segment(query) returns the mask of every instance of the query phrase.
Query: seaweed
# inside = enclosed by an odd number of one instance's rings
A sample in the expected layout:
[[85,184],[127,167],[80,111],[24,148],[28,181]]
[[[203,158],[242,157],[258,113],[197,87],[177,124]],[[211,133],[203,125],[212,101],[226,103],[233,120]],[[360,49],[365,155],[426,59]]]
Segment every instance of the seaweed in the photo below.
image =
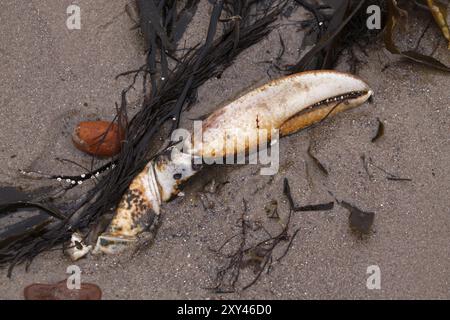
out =
[[412,179],[410,178],[402,178],[394,176],[390,176],[386,177],[387,180],[394,181],[410,181],[411,183]]
[[392,181],[413,181],[412,179],[408,178],[404,178],[400,177],[396,174],[391,173],[377,165],[373,163],[372,159],[369,156],[368,160],[365,155],[362,155],[361,158],[362,159],[364,168],[370,179],[372,179],[372,176],[369,171],[369,165],[370,165],[377,169],[385,174],[386,174],[386,179]]
[[328,171],[316,157],[312,154],[311,149],[311,145],[309,145],[307,152],[307,153],[313,161],[319,170],[326,176],[328,176]]
[[344,201],[340,201],[339,204],[350,212],[349,219],[349,225],[351,229],[362,234],[368,234],[370,231],[374,221],[375,216],[375,212],[369,212],[363,211],[353,205],[349,203]]
[[308,205],[296,207],[292,210],[297,211],[328,211],[333,209],[334,207],[334,202],[328,202],[328,203],[312,205]]
[[293,212],[310,211],[328,211],[333,209],[334,207],[334,202],[330,202],[322,204],[310,205],[301,206],[297,206],[294,201],[292,196],[289,183],[287,178],[285,178],[283,182],[283,194],[287,197],[289,204],[290,208]]
[[[245,220],[245,215],[248,211],[247,202],[243,199],[244,208],[240,220],[241,231],[240,236],[240,243],[236,250],[230,255],[225,255],[221,254],[222,249],[235,238],[240,235],[235,235],[226,240],[217,250],[211,250],[217,254],[220,254],[227,259],[227,263],[221,268],[217,272],[214,280],[215,286],[207,289],[212,290],[216,293],[231,293],[236,291],[236,287],[241,275],[241,269],[249,267],[253,267],[255,276],[247,285],[242,286],[242,290],[246,290],[255,284],[260,278],[265,270],[268,274],[272,267],[274,261],[278,263],[286,256],[290,249],[294,240],[301,229],[296,229],[290,236],[288,232],[290,225],[292,212],[299,211],[318,211],[331,210],[334,206],[334,202],[323,204],[299,207],[295,205],[290,191],[290,187],[287,178],[284,178],[283,193],[287,198],[290,205],[289,213],[286,222],[282,224],[282,229],[277,235],[273,236],[266,230],[264,230],[268,237],[253,245],[248,245],[249,231],[251,230],[249,221]],[[288,242],[282,254],[278,257],[274,259],[273,254],[274,250],[282,242]],[[277,201],[272,201],[270,205],[274,206]],[[277,217],[279,220],[278,211],[276,208]],[[274,218],[272,215],[268,218]]]
[[[307,9],[313,15],[317,25],[317,30],[312,36],[316,37],[315,45],[309,51],[303,55],[299,61],[293,65],[287,67],[289,73],[318,69],[332,69],[335,65],[339,58],[346,49],[352,50],[353,46],[358,45],[361,49],[364,46],[358,44],[361,42],[367,45],[380,33],[380,30],[367,30],[366,24],[367,18],[366,10],[362,10],[372,4],[377,4],[385,13],[385,3],[381,0],[376,1],[372,0],[353,1],[349,0],[335,1],[324,1],[325,6],[317,4],[312,4],[305,1],[295,1]],[[333,14],[323,14],[321,10],[330,7],[334,9]],[[352,69],[356,68],[353,65]]]
[[19,210],[17,209],[32,208],[38,209],[43,212],[44,212],[50,216],[61,220],[65,220],[66,216],[63,214],[57,209],[46,206],[41,203],[36,203],[29,201],[19,201],[15,202],[10,202],[6,204],[0,204],[0,216],[3,214],[7,214],[14,211]]
[[[233,236],[228,239],[216,250],[210,249],[216,254],[226,259],[224,266],[218,268],[214,280],[214,286],[206,289],[213,291],[215,293],[231,293],[236,292],[238,283],[241,277],[241,270],[247,268],[253,268],[254,275],[251,281],[239,288],[242,290],[246,290],[258,282],[265,270],[268,274],[272,267],[274,250],[283,242],[289,241],[282,254],[274,260],[278,263],[286,256],[293,242],[300,229],[295,230],[292,235],[288,234],[291,218],[291,210],[290,210],[286,221],[283,225],[282,229],[277,235],[273,236],[261,226],[254,230],[250,227],[250,221],[245,219],[245,215],[248,211],[247,202],[243,199],[244,208],[240,218],[240,233]],[[249,236],[255,237],[256,233],[249,234],[251,231],[256,231],[262,228],[268,236],[255,244],[249,244]],[[240,235],[239,244],[232,254],[226,255],[221,252],[225,246]]]

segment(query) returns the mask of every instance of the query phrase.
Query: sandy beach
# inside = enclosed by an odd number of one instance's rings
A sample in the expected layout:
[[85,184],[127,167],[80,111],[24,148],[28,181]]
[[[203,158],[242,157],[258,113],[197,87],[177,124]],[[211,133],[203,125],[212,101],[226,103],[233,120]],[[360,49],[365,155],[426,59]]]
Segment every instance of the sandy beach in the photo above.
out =
[[[359,53],[362,63],[356,73],[368,82],[374,92],[373,102],[331,118],[317,125],[280,140],[280,170],[275,176],[260,176],[258,165],[222,166],[207,168],[187,184],[184,194],[166,205],[163,221],[154,244],[132,259],[128,253],[116,256],[90,256],[74,263],[82,269],[82,281],[95,283],[101,287],[104,299],[450,299],[450,138],[450,79],[449,74],[399,60],[383,49],[380,41],[366,48],[368,56]],[[53,173],[80,174],[80,169],[55,158],[70,159],[88,167],[92,159],[75,148],[71,141],[72,130],[79,121],[99,119],[112,120],[121,90],[130,83],[131,77],[115,79],[116,74],[141,66],[145,58],[143,41],[124,9],[126,0],[106,1],[70,0],[26,1],[1,0],[0,10],[0,185],[33,188],[49,182],[26,179],[17,172],[22,169]],[[283,178],[288,178],[295,201],[304,205],[330,202],[336,198],[350,203],[365,211],[375,212],[375,218],[371,233],[363,237],[355,235],[349,228],[349,212],[338,204],[330,211],[292,213],[288,234],[298,231],[285,257],[261,275],[259,281],[249,288],[228,294],[211,292],[217,270],[226,260],[214,253],[227,239],[240,232],[239,224],[244,198],[249,206],[245,218],[276,235],[290,210],[283,189]],[[193,119],[209,113],[244,89],[270,81],[264,61],[276,58],[280,48],[278,31],[282,31],[286,47],[283,63],[297,61],[303,32],[282,19],[280,26],[261,42],[245,51],[218,79],[211,79],[200,88],[197,103],[184,115],[181,125],[188,128]],[[7,278],[5,269],[0,269],[0,299],[23,299],[23,288],[32,283],[54,283],[67,277],[66,268],[73,263],[59,250],[38,255],[27,273],[21,265]],[[193,44],[205,37],[211,4],[203,0],[185,37]],[[411,17],[408,34],[400,39],[403,46],[414,47],[427,21]],[[68,30],[66,9],[72,3],[81,7],[81,30]],[[433,24],[419,48],[428,54],[442,36]],[[381,269],[381,289],[367,289],[367,268],[374,265]],[[450,52],[442,40],[434,56],[450,66]],[[328,170],[328,176],[322,175],[306,152],[310,145],[314,154]],[[265,207],[276,199],[280,221],[268,218]],[[244,270],[237,287],[242,289],[252,278],[252,270]],[[384,123],[385,133],[374,143],[370,142],[377,130],[378,118]],[[411,180],[395,181],[386,179],[386,174],[374,166]],[[361,156],[374,162],[366,173]],[[287,243],[275,248],[274,257],[282,255]],[[129,95],[130,104],[139,99],[140,90]],[[76,189],[65,197],[76,198],[84,189]],[[345,57],[336,69],[348,71]],[[224,250],[229,253],[238,243],[231,241]],[[303,9],[298,9],[296,19],[306,13]],[[211,182],[219,186],[211,190]],[[271,73],[273,79],[281,74]]]

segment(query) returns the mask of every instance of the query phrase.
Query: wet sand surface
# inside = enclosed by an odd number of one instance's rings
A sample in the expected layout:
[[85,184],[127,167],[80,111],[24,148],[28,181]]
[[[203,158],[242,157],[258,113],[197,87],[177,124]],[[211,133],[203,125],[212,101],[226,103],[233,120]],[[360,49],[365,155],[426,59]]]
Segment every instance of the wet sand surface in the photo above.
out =
[[[174,200],[166,206],[163,222],[154,245],[131,259],[129,255],[90,257],[76,262],[82,271],[82,281],[100,285],[105,299],[177,299],[186,298],[229,299],[351,299],[450,298],[450,206],[449,159],[450,79],[447,74],[402,62],[375,45],[367,49],[368,56],[359,57],[365,62],[357,73],[370,84],[375,93],[374,102],[328,119],[319,125],[282,139],[280,149],[280,171],[274,176],[259,176],[259,166],[230,166],[209,168],[194,178],[185,188],[185,195]],[[82,30],[68,30],[65,25],[67,8],[73,1],[17,1],[3,0],[0,5],[0,181],[2,186],[39,187],[43,182],[26,179],[18,174],[18,169],[39,170],[43,172],[75,174],[81,169],[55,159],[67,158],[89,167],[91,157],[83,155],[72,145],[70,135],[76,123],[83,120],[112,119],[123,88],[130,83],[131,78],[114,79],[117,74],[140,66],[145,58],[142,40],[124,10],[125,1],[76,1],[81,8]],[[279,262],[274,262],[269,273],[264,273],[256,284],[246,290],[228,294],[218,294],[205,289],[212,286],[217,269],[225,262],[210,249],[218,249],[227,239],[240,232],[239,221],[243,211],[243,198],[249,203],[245,219],[260,223],[274,235],[282,229],[280,223],[267,217],[265,205],[277,199],[281,224],[288,215],[288,204],[282,192],[284,177],[289,179],[294,200],[302,205],[344,200],[366,211],[376,212],[371,234],[362,238],[349,230],[348,210],[336,204],[332,211],[293,213],[288,233],[299,230],[286,256]],[[212,79],[199,89],[198,101],[183,121],[183,126],[189,126],[189,120],[207,113],[245,88],[266,82],[268,65],[259,62],[276,58],[280,48],[278,34],[275,30],[265,40],[241,54],[219,79]],[[11,279],[6,278],[6,270],[0,270],[0,299],[22,299],[24,287],[34,282],[55,283],[67,277],[66,268],[73,263],[58,250],[39,255],[26,273],[22,265],[15,269]],[[186,37],[194,43],[201,39],[207,28],[209,4],[206,0],[202,2]],[[286,43],[285,63],[295,61],[303,33],[285,25],[291,32],[282,33]],[[366,287],[367,267],[378,265],[381,272],[381,290],[370,290]],[[412,181],[390,181],[382,171],[370,166],[368,175],[361,159],[362,154],[379,167]],[[440,36],[438,30],[432,26],[421,48],[428,54]],[[310,143],[314,154],[329,171],[328,177],[322,174],[306,154]],[[450,66],[450,55],[442,40],[434,56]],[[370,142],[378,127],[377,117],[385,124],[385,135],[374,143]],[[413,47],[420,34],[414,31],[401,39],[404,45]],[[245,269],[237,287],[241,288],[252,280],[252,273]],[[427,22],[411,19],[411,30],[422,30]],[[204,190],[213,179],[220,187],[213,193]],[[274,260],[284,252],[287,242],[274,250]],[[232,240],[224,249],[230,253],[239,244]],[[349,70],[344,60],[337,69]],[[76,197],[77,191],[66,196]]]

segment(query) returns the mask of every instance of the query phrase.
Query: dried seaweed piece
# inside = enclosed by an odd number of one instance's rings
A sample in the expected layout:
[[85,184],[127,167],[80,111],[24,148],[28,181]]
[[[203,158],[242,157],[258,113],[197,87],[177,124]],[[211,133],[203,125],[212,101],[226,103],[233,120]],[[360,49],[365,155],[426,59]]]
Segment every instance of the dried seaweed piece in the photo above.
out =
[[292,243],[294,239],[298,233],[299,229],[296,230],[292,236],[288,236],[288,231],[290,223],[291,215],[291,211],[289,211],[287,221],[279,234],[273,237],[271,237],[260,242],[256,245],[247,249],[245,252],[248,254],[250,252],[259,252],[259,256],[260,258],[259,263],[254,270],[256,275],[250,283],[243,287],[243,291],[247,289],[254,285],[259,279],[264,271],[265,270],[269,272],[273,261],[273,257],[272,259],[274,249],[282,242],[289,241],[284,252],[276,261],[279,262],[284,258],[291,247]]
[[[68,183],[67,190],[81,184],[85,181],[92,179],[96,179],[100,174],[104,173],[109,170],[114,168],[116,165],[116,161],[111,161],[93,171],[89,171],[89,169],[83,167],[87,172],[83,174],[79,175],[57,175],[47,174],[39,172],[31,171],[20,170],[19,172],[24,175],[28,178],[35,179],[46,179],[64,182]],[[60,159],[60,160],[76,164],[72,161],[67,159]],[[75,165],[79,166],[78,164]]]
[[[253,245],[248,245],[249,231],[255,231],[261,229],[251,230],[249,221],[245,220],[245,213],[248,209],[246,201],[243,200],[244,206],[244,210],[241,216],[240,222],[241,230],[240,234],[241,238],[238,248],[230,255],[223,255],[227,260],[225,266],[219,269],[214,280],[215,286],[207,289],[212,290],[216,293],[232,293],[236,291],[236,286],[239,280],[241,273],[241,269],[248,268],[252,268],[255,276],[248,284],[242,287],[242,290],[246,290],[255,284],[260,278],[264,271],[269,272],[273,262],[273,252],[275,248],[279,246],[281,242],[289,241],[282,255],[277,258],[275,262],[280,262],[286,255],[291,247],[292,243],[299,231],[299,228],[289,237],[288,230],[290,225],[291,213],[290,210],[287,220],[283,225],[283,229],[274,237],[263,228],[262,229],[267,233],[268,237]],[[239,235],[236,235],[226,240],[227,241],[217,250],[212,251],[219,254],[226,244]]]
[[292,196],[289,183],[287,178],[285,178],[284,181],[283,188],[283,192],[286,197],[287,197],[290,207],[291,210],[295,212],[306,211],[328,211],[333,209],[334,207],[334,202],[332,202],[321,204],[314,205],[298,206],[295,203],[292,197]]
[[412,179],[408,178],[402,178],[394,176],[389,176],[385,179],[393,181],[412,181]]
[[269,72],[274,70],[278,72],[282,71],[282,68],[280,67],[280,63],[284,54],[286,49],[284,41],[279,32],[279,37],[280,47],[279,51],[276,57],[269,60],[266,60],[260,61],[257,63],[268,64],[270,65],[266,71],[267,76],[271,79],[272,77],[271,73]]
[[375,142],[384,135],[384,127],[385,129],[383,122],[378,118],[377,117],[378,125],[377,131],[376,135],[371,139],[372,144],[373,143]]
[[279,262],[285,257],[291,247],[293,242],[297,235],[300,230],[301,229],[296,229],[293,234],[290,238],[288,245],[287,245],[285,250],[284,253],[277,258],[276,261]]
[[325,176],[329,176],[327,175],[329,174],[327,170],[317,158],[312,154],[311,149],[311,145],[309,145],[307,152],[308,154],[319,169]]
[[328,202],[330,203],[318,204],[314,205],[310,205],[300,206],[293,209],[293,211],[328,211],[333,209],[334,207],[334,202]]
[[296,206],[294,201],[293,200],[291,192],[289,183],[287,178],[285,178],[283,182],[283,193],[287,198],[291,209],[296,207],[294,206]]
[[367,234],[369,233],[374,221],[375,213],[373,212],[367,212],[363,211],[356,207],[344,201],[339,202],[339,204],[350,212],[349,219],[349,224],[351,229],[355,231],[359,232],[363,234]]
[[405,51],[400,54],[412,61],[414,61],[433,68],[438,69],[442,71],[450,72],[450,68],[431,56],[421,54],[417,52],[413,51]]
[[[240,222],[241,229],[240,236],[240,241],[239,245],[237,249],[233,254],[226,256],[228,260],[225,266],[218,271],[214,280],[215,286],[211,288],[205,288],[211,290],[212,290],[216,293],[232,293],[236,291],[235,287],[240,275],[240,271],[244,255],[245,247],[247,239],[247,232],[248,224],[245,219],[245,214],[248,210],[247,203],[243,198],[244,209],[242,212]],[[211,250],[218,254],[232,239],[237,237],[239,235],[235,235],[226,240],[221,246],[218,250]]]
[[[368,164],[372,165],[372,166],[381,171],[387,175],[386,179],[388,180],[395,181],[412,181],[412,179],[408,178],[402,178],[397,175],[387,171],[379,166],[375,165],[370,157],[369,158],[367,162],[364,155],[361,157],[365,166],[365,168],[368,167]],[[366,169],[366,170],[370,177],[370,175],[368,171],[368,169]]]

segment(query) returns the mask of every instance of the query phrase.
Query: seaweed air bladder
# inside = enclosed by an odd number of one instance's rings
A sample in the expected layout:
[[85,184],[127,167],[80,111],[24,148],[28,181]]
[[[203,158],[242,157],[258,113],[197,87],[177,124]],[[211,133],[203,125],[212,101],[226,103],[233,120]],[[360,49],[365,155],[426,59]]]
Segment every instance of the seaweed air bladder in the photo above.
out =
[[[180,192],[180,185],[199,171],[212,158],[221,158],[252,152],[262,146],[257,134],[248,134],[252,131],[264,130],[271,133],[276,130],[281,137],[292,134],[338,113],[364,104],[372,96],[373,92],[365,81],[351,74],[328,70],[322,70],[298,73],[272,81],[247,93],[213,112],[203,123],[201,127],[202,131],[201,144],[192,139],[185,139],[177,145],[172,146],[151,160],[132,182],[120,201],[113,218],[106,230],[98,238],[93,253],[118,253],[136,242],[141,234],[154,238],[161,215],[163,203],[170,200]],[[230,150],[223,148],[223,136],[234,141],[246,137],[245,142],[237,145]],[[83,255],[87,253],[84,246]],[[269,133],[269,140],[273,138]],[[77,258],[83,256],[78,253]]]

